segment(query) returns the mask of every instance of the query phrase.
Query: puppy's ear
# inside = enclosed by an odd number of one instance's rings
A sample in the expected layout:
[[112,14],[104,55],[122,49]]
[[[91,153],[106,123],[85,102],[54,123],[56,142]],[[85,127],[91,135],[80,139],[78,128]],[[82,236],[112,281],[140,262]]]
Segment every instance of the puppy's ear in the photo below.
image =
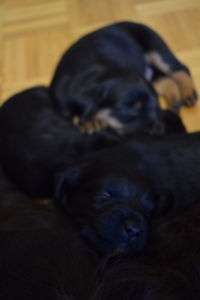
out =
[[75,166],[69,168],[63,172],[59,174],[57,174],[56,179],[55,189],[54,198],[55,203],[59,205],[60,206],[65,207],[70,201],[70,196],[73,190],[78,184],[79,180],[81,176],[81,167],[79,166]]

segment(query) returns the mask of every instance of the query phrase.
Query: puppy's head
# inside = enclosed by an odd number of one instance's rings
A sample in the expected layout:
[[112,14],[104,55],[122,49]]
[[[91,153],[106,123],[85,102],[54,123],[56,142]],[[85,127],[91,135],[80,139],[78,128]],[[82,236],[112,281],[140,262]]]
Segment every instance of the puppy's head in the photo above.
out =
[[157,95],[149,83],[137,74],[121,69],[107,71],[98,78],[97,83],[92,85],[87,88],[80,91],[79,88],[79,94],[68,97],[65,110],[69,118],[75,115],[79,116],[80,122],[83,125],[88,122],[93,118],[98,119],[121,135],[125,135],[131,133],[139,133],[162,134],[164,131],[164,126],[160,116],[161,112]]
[[[100,119],[108,124],[108,127],[110,127],[120,134],[138,133],[143,132],[141,133],[155,134],[159,135],[164,133],[164,125],[161,114],[158,98],[151,85],[138,75],[127,72],[123,73],[119,70],[119,74],[107,74],[107,76],[103,77],[102,81],[98,86],[98,94],[93,95],[93,99],[98,103],[98,111],[96,111],[95,118]],[[88,109],[89,105],[87,105]]]
[[141,132],[153,134],[162,134],[164,131],[164,126],[160,116],[161,112],[157,96],[149,84],[144,81],[138,81],[134,85],[126,82],[119,83],[116,89],[115,100],[116,98],[115,104],[112,109],[111,115],[114,117],[123,125],[121,131],[126,134],[126,133]]
[[79,227],[83,235],[88,241],[93,246],[102,253],[119,252],[140,252],[145,246],[148,240],[149,230],[149,223],[155,204],[154,194],[148,186],[145,178],[140,174],[129,166],[114,160],[114,163],[111,156],[109,160],[109,152],[106,157],[101,159],[98,154],[96,159],[82,164],[67,170],[59,178],[55,195],[55,201],[69,214]]

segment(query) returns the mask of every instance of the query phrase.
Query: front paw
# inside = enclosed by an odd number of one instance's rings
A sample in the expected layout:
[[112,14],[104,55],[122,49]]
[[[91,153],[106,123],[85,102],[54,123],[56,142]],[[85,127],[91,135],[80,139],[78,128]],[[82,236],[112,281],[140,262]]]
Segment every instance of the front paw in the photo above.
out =
[[187,72],[183,71],[178,71],[173,73],[172,73],[171,77],[175,80],[180,90],[181,97],[182,103],[185,106],[191,107],[191,106],[195,105],[196,102],[198,98],[197,93],[195,89],[193,81],[191,77]]
[[73,124],[79,129],[81,133],[85,133],[89,135],[91,135],[96,132],[99,132],[108,126],[107,122],[103,120],[99,119],[95,117],[89,121],[83,124],[81,124],[80,119],[78,116],[74,116],[72,120]]

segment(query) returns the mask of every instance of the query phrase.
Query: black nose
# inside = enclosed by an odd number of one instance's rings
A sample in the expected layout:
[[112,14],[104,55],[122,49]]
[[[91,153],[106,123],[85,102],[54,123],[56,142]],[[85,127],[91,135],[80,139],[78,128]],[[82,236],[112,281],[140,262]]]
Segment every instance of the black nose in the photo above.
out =
[[133,222],[127,222],[126,224],[125,222],[124,229],[125,237],[128,239],[135,238],[140,236],[142,231],[140,224],[137,224]]

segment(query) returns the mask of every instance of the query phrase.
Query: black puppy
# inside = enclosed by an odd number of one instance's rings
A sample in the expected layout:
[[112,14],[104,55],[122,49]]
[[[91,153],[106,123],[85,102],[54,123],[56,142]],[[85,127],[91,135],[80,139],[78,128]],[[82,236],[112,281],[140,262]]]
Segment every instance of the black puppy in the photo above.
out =
[[109,258],[101,273],[101,280],[97,282],[97,286],[92,300],[149,300],[158,300],[162,299],[169,300],[195,300],[200,299],[200,290],[199,286],[200,278],[200,221],[200,204],[194,206],[191,210],[173,218],[165,218],[153,222],[152,227],[152,239],[142,256],[129,256],[121,258]]
[[159,96],[164,96],[167,100],[170,108],[177,110],[182,105],[193,105],[197,98],[193,82],[187,67],[177,60],[177,59],[165,43],[158,35],[158,34],[146,26],[139,24],[128,22],[122,22],[105,27],[85,36],[69,48],[62,58],[57,68],[50,87],[50,91],[56,105],[59,110],[64,116],[72,118],[75,124],[90,132],[96,130],[100,130],[101,127],[108,126],[120,133],[147,131],[151,133],[161,133],[164,129],[160,120],[160,109],[157,96],[152,86],[152,83]]
[[[34,197],[47,197],[53,194],[54,186],[54,177],[56,173],[74,162],[86,153],[92,152],[121,142],[124,140],[118,137],[114,132],[108,129],[90,136],[82,134],[71,122],[66,120],[56,112],[49,96],[48,89],[41,87],[36,87],[17,94],[9,99],[0,109],[0,158],[5,172],[13,181],[19,187]],[[163,123],[166,122],[166,132],[169,133],[176,131],[185,131],[180,119],[168,111],[163,111],[162,114]]]
[[0,152],[0,158],[5,172],[13,181],[19,187],[34,197],[47,197],[53,194],[54,180],[55,173],[66,165],[72,164],[73,160],[81,157],[85,152],[94,151],[99,148],[105,147],[108,142],[109,146],[115,138],[114,135],[109,136],[109,133],[103,135],[99,134],[91,136],[84,135],[77,130],[71,122],[66,120],[56,113],[51,102],[48,91],[45,87],[36,87],[17,94],[7,101],[0,109],[0,141],[1,145]]
[[199,202],[200,196],[200,189],[199,185],[200,173],[198,166],[200,162],[200,133],[194,134],[182,134],[172,137],[157,138],[130,142],[125,145],[100,151],[87,159],[75,167],[70,168],[63,173],[58,181],[57,190],[55,197],[55,202],[61,206],[72,218],[88,241],[100,250],[104,252],[127,251],[137,252],[142,250],[148,241],[149,223],[152,217],[159,216],[164,214],[173,216],[175,213],[180,212],[188,208],[194,203]]

